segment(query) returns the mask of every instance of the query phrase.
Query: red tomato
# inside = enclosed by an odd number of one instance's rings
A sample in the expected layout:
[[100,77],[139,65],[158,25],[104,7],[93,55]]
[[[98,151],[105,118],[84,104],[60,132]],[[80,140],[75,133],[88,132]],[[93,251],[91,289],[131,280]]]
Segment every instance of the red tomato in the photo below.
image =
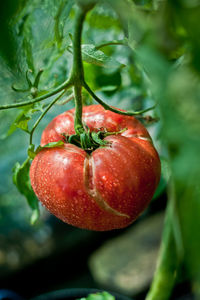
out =
[[[67,143],[60,147],[44,149],[37,154],[32,163],[30,171],[30,177],[32,186],[38,198],[49,211],[60,219],[69,224],[82,228],[101,231],[125,227],[133,222],[142,212],[146,208],[154,193],[160,178],[160,162],[159,157],[152,143],[150,136],[145,128],[138,120],[133,117],[120,115],[104,109],[99,105],[91,105],[83,108],[83,122],[89,127],[91,131],[96,131],[100,128],[104,128],[108,131],[115,132],[127,128],[122,134],[107,136],[105,139],[110,142],[105,146],[97,148],[90,154],[75,145]],[[42,134],[41,143],[42,146],[50,142],[64,140],[62,133],[69,135],[74,134],[74,108],[59,115],[51,121]]]

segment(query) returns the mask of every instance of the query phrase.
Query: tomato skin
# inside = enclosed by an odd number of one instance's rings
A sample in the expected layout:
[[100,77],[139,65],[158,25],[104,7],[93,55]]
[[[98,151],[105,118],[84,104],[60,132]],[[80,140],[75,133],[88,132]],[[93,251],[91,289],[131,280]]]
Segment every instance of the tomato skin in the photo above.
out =
[[[91,105],[83,108],[83,121],[91,130],[96,131],[100,128],[104,128],[108,131],[120,131],[121,129],[128,128],[122,134],[112,135],[105,138],[109,143],[104,147],[100,147],[94,151],[89,155],[82,149],[74,145],[67,143],[60,147],[44,149],[37,154],[32,163],[30,171],[30,176],[32,187],[38,198],[50,212],[65,222],[72,225],[82,228],[101,231],[125,227],[132,223],[142,212],[146,208],[152,197],[159,182],[160,176],[160,161],[157,152],[153,146],[151,139],[146,129],[138,120],[133,117],[120,115],[103,109],[100,105]],[[74,134],[74,108],[58,116],[52,120],[43,132],[41,140],[41,145],[56,141],[63,140],[62,132],[68,135]]]

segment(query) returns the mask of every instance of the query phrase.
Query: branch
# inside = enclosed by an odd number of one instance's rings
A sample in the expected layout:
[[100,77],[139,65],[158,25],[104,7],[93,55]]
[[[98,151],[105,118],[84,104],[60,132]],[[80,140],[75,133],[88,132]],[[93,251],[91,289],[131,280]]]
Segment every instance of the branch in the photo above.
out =
[[0,110],[10,109],[24,106],[36,103],[46,99],[52,96],[65,89],[65,90],[72,86],[73,84],[71,79],[69,79],[67,80],[59,86],[50,92],[49,92],[46,94],[39,97],[33,99],[29,101],[25,101],[11,104],[7,104],[0,106]]
[[71,76],[73,82],[74,88],[75,110],[75,115],[74,126],[76,134],[80,134],[84,132],[85,131],[83,126],[82,119],[82,93],[81,93],[84,80],[84,72],[82,59],[81,46],[81,39],[83,27],[83,23],[87,13],[93,6],[93,4],[87,4],[87,1],[82,3],[82,1],[79,3],[80,7],[79,6],[76,12],[75,23],[75,24],[73,40],[73,62]]
[[61,95],[59,95],[51,102],[50,103],[46,108],[44,111],[36,121],[34,125],[33,126],[33,127],[30,132],[30,145],[32,144],[32,140],[33,134],[40,121],[41,121],[44,116],[55,103],[64,95],[65,91],[65,90],[61,93],[59,94]]
[[130,116],[139,115],[146,112],[151,110],[155,108],[157,106],[155,105],[153,106],[143,110],[137,111],[122,111],[118,109],[116,109],[110,106],[100,99],[90,88],[85,81],[83,84],[84,87],[93,98],[106,109],[119,114],[124,115]]
[[166,212],[166,217],[164,226],[164,230],[162,238],[160,251],[158,260],[158,264],[155,272],[153,281],[150,289],[147,295],[146,300],[166,300],[170,299],[172,291],[177,279],[177,274],[179,270],[179,267],[183,258],[183,250],[180,250],[177,243],[181,242],[176,238],[175,232],[173,227],[174,225],[173,218],[174,220],[174,201],[175,193],[171,182],[170,184],[168,204]]
[[115,41],[107,42],[103,43],[96,46],[94,47],[98,50],[104,47],[112,45],[120,45],[127,46],[129,45],[125,43],[124,40],[113,40]]

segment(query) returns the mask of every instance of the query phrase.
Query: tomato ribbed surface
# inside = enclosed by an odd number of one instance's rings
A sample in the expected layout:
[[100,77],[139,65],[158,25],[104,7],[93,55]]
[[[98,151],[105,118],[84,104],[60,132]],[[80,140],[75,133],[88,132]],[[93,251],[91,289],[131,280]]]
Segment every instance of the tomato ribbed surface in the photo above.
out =
[[[149,135],[145,128],[138,120],[133,117],[121,115],[105,110],[99,105],[91,105],[83,108],[83,123],[87,125],[91,131],[97,131],[103,128],[108,131],[114,132],[127,128],[122,134],[112,135],[105,138],[109,143],[104,147],[99,147],[90,154],[77,146],[67,143],[60,147],[44,149],[37,154],[32,163],[30,171],[31,184],[38,198],[49,211],[66,223],[82,228],[101,231],[122,228],[132,223],[141,213],[145,209],[152,197],[158,184],[160,177],[160,160]],[[74,134],[74,108],[58,116],[51,121],[42,134],[41,145],[65,139],[62,134],[69,135]]]

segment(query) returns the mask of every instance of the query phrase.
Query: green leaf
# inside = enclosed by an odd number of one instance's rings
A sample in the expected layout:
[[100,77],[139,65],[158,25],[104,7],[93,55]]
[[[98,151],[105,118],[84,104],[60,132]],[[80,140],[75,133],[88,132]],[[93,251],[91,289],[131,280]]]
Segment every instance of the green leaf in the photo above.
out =
[[34,65],[33,48],[33,40],[32,25],[32,18],[29,16],[26,20],[23,32],[23,47],[25,54],[27,64],[29,69],[31,69],[34,73]]
[[115,93],[117,89],[121,86],[122,80],[121,70],[118,69],[113,72],[105,72],[108,70],[106,69],[101,68],[96,75],[96,76],[95,80],[98,87],[100,87],[100,90],[106,94],[106,95],[110,96]]
[[159,184],[155,192],[152,200],[154,200],[161,196],[161,195],[165,190],[167,186],[168,182],[170,178],[171,173],[169,163],[167,159],[163,157],[160,157],[161,163],[161,176]]
[[3,136],[4,138],[9,136],[14,133],[17,128],[19,128],[28,133],[29,133],[28,123],[32,117],[33,114],[38,111],[43,111],[42,107],[44,106],[40,103],[35,103],[35,104],[28,106],[24,107],[20,112],[15,120],[11,125],[7,133]]
[[10,127],[7,133],[7,136],[11,135],[17,128],[19,128],[29,133],[28,126],[28,122],[30,119],[31,118],[27,117],[25,112],[24,110],[20,112],[14,122]]
[[117,30],[121,30],[121,26],[120,22],[115,13],[111,8],[105,6],[103,7],[99,5],[97,5],[91,12],[88,16],[87,19],[88,24],[93,28],[103,29],[107,32],[108,28],[116,28]]
[[72,0],[67,0],[69,1],[62,1],[59,6],[56,14],[54,18],[55,22],[54,27],[55,38],[57,42],[58,46],[59,47],[60,47],[64,36],[64,31],[63,33],[65,23],[66,21],[69,16],[71,9],[73,5],[74,4]]
[[117,91],[115,90],[119,87],[115,85],[107,85],[109,86],[105,86],[101,87],[101,91],[104,92],[110,92]]
[[35,145],[31,144],[30,144],[28,148],[28,156],[30,159],[34,159],[34,158],[36,155],[35,150],[34,152]]
[[32,212],[31,218],[30,219],[30,223],[33,225],[36,223],[39,218],[40,214],[39,209],[34,209]]
[[85,62],[108,68],[115,68],[124,67],[125,65],[110,57],[104,54],[105,53],[100,50],[97,50],[95,46],[91,44],[86,44],[82,45],[82,57]]
[[169,161],[164,157],[160,157],[161,163],[161,172],[163,179],[167,182],[169,181],[171,174],[171,170],[169,165]]
[[15,165],[12,171],[13,171],[13,182],[16,186],[21,194],[25,196],[31,209],[32,209],[31,224],[35,223],[39,216],[39,212],[38,203],[37,197],[35,195],[31,186],[29,175],[30,163],[29,159],[27,159],[21,166],[19,162],[18,161]]
[[[123,64],[122,64],[113,58],[108,56],[101,51],[102,50],[97,50],[95,46],[91,44],[83,44],[82,47],[82,58],[85,62],[99,66],[107,68],[121,68],[126,66]],[[68,46],[69,49],[68,49],[71,53],[72,49],[72,46]]]
[[33,152],[33,148],[29,147],[31,148],[28,150],[28,154],[29,153],[31,158],[34,158],[36,155],[37,154],[42,150],[46,148],[53,148],[62,146],[64,143],[64,142],[60,140],[61,141],[55,142],[51,142],[47,144],[44,146],[38,146],[36,150],[34,151]]
[[105,292],[101,292],[90,294],[85,298],[78,299],[81,300],[115,300],[115,297],[109,293],[104,291]]
[[98,132],[92,132],[91,134],[92,138],[97,144],[98,145],[105,146],[108,142],[101,139],[102,132],[100,131]]
[[3,57],[10,66],[10,67],[15,69],[16,71],[17,61],[17,54],[18,56],[16,49],[18,45],[16,40],[14,31],[12,30],[11,29],[10,23],[12,22],[13,18],[17,12],[21,11],[20,10],[24,5],[24,1],[17,0],[13,2],[12,0],[8,0],[7,2],[1,2],[0,17],[1,21],[0,42],[0,53],[1,57]]

